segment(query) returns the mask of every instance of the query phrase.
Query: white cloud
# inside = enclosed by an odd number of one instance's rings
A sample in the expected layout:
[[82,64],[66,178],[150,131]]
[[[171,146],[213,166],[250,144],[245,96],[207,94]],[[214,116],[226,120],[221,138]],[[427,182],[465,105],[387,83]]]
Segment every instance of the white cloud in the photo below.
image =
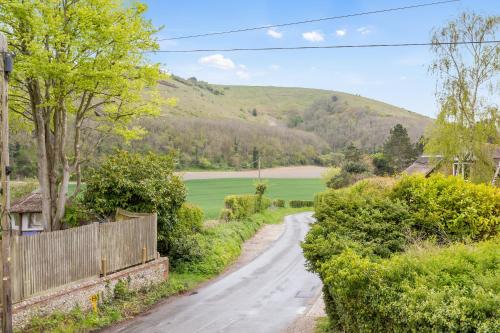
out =
[[357,29],[357,31],[363,35],[370,34],[372,31],[371,27],[363,26]]
[[270,69],[274,71],[276,71],[280,69],[281,68],[280,66],[276,64],[273,64],[269,66]]
[[315,31],[310,31],[312,32],[308,32],[302,33],[302,37],[306,40],[312,42],[320,42],[324,40],[324,36],[319,32]]
[[251,76],[249,72],[245,70],[239,70],[235,72],[237,73],[236,74],[239,78],[243,79],[247,80],[245,79],[250,79]]
[[347,31],[346,29],[338,29],[340,30],[336,30],[336,32],[335,32],[337,36],[342,37],[346,35]]
[[199,59],[198,62],[200,64],[206,65],[217,68],[225,70],[231,70],[235,68],[235,64],[234,63],[231,59],[227,58],[226,58],[221,54],[213,54],[215,55],[206,56]]
[[273,38],[279,39],[283,37],[283,33],[281,32],[279,32],[272,28],[271,28],[267,30],[267,35],[271,36]]

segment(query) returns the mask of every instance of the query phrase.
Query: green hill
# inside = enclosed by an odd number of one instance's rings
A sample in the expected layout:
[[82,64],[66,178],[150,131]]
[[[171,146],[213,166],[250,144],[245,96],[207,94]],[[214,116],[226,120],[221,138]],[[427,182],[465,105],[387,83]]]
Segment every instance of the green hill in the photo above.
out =
[[352,142],[367,151],[373,151],[383,143],[393,126],[400,122],[406,127],[413,140],[418,139],[423,133],[426,126],[432,123],[431,119],[410,111],[372,99],[340,92],[316,89],[277,87],[213,85],[193,78],[187,80],[173,75],[169,81],[160,81],[159,88],[161,96],[177,98],[176,107],[164,107],[162,118],[141,122],[151,132],[147,138],[133,145],[138,150],[150,149],[164,151],[174,148],[181,152],[181,165],[188,167],[198,166],[247,167],[256,155],[260,155],[266,166],[317,163],[319,155],[340,149]]

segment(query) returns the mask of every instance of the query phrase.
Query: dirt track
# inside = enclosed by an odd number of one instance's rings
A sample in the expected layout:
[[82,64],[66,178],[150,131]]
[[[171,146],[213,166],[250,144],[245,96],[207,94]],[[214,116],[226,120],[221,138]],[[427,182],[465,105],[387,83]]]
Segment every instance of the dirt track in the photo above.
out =
[[[261,178],[320,178],[322,173],[328,168],[316,166],[299,166],[295,167],[282,167],[266,169],[261,169]],[[258,178],[258,170],[247,170],[243,171],[205,171],[183,172],[177,173],[182,175],[184,180],[203,179],[237,178]]]

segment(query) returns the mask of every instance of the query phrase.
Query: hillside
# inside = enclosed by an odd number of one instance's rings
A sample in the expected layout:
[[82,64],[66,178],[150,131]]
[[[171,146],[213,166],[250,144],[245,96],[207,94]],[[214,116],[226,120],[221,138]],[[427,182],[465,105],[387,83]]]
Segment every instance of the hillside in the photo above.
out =
[[174,148],[181,151],[181,165],[186,166],[210,167],[214,166],[247,167],[256,155],[261,155],[266,166],[316,163],[319,155],[339,150],[351,142],[368,151],[373,151],[380,147],[395,124],[400,123],[406,127],[412,139],[416,140],[423,134],[425,127],[433,121],[429,118],[389,104],[359,96],[339,92],[315,89],[275,87],[212,85],[192,78],[187,80],[173,75],[170,80],[158,83],[161,96],[177,98],[176,107],[164,106],[162,118],[141,122],[150,132],[149,137],[133,146],[138,150],[150,149],[164,151]]

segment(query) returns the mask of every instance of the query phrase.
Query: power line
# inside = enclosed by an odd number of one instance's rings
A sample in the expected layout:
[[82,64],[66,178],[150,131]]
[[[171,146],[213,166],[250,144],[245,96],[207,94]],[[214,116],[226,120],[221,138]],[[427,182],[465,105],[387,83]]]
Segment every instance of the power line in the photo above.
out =
[[340,49],[363,48],[372,48],[395,47],[407,47],[428,46],[451,45],[480,44],[491,44],[500,43],[500,40],[488,40],[486,41],[469,41],[447,42],[436,42],[414,43],[404,43],[382,44],[366,44],[344,45],[313,46],[280,47],[250,48],[239,48],[217,49],[200,49],[178,50],[159,50],[143,51],[149,53],[188,53],[211,52],[227,52],[250,51],[275,51],[296,50],[319,49]]
[[236,33],[259,30],[273,28],[296,25],[325,21],[330,20],[335,20],[345,18],[368,15],[397,11],[439,5],[456,2],[458,2],[461,0],[445,0],[447,1],[442,1],[420,4],[408,6],[384,9],[379,10],[362,12],[322,18],[305,20],[272,25],[261,26],[244,28],[231,30],[207,33],[204,33],[174,37],[158,39],[158,41],[163,41],[184,39],[204,37],[227,34]]

